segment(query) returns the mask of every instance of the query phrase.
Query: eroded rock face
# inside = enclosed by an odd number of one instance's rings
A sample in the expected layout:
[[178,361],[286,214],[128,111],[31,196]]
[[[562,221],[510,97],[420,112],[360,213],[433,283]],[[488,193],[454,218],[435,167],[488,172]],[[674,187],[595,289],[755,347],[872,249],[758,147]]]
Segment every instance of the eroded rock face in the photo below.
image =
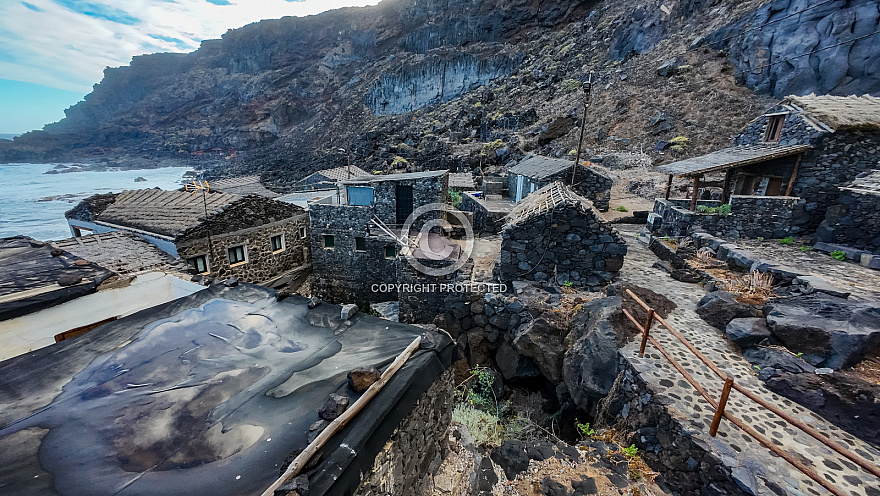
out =
[[563,378],[572,398],[579,407],[588,409],[591,399],[595,400],[607,395],[619,373],[617,352],[621,339],[611,323],[611,317],[620,309],[622,302],[621,297],[615,296],[593,301],[585,305],[573,319],[572,330],[566,339],[566,349],[563,365]]
[[865,353],[880,346],[880,315],[872,308],[866,305],[821,293],[816,293],[805,296],[769,299],[764,308],[768,325],[778,339],[793,352],[802,353],[804,359],[814,365],[836,369],[845,368],[854,365],[864,357]]
[[542,318],[538,318],[522,328],[517,334],[513,342],[513,346],[521,355],[531,358],[540,370],[542,374],[554,384],[562,382],[562,375],[563,357],[566,349],[564,331],[555,327]]

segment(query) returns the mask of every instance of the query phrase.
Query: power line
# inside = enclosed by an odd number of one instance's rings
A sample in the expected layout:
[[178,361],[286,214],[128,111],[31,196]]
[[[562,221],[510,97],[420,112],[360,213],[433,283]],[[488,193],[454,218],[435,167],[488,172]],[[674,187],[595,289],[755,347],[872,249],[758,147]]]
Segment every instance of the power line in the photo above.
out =
[[781,63],[789,61],[795,59],[811,55],[818,52],[839,46],[857,41],[874,35],[880,34],[880,30],[849,40],[825,47],[814,50],[810,52],[794,56],[778,61],[769,63],[752,70],[754,72],[771,66],[772,65]]

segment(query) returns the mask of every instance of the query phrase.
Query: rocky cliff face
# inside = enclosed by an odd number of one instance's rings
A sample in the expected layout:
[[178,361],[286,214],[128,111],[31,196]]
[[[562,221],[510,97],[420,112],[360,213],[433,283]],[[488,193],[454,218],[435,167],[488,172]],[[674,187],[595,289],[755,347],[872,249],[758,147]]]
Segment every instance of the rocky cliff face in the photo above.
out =
[[[723,0],[599,1],[554,2],[547,0],[385,0],[376,7],[341,9],[316,16],[263,21],[227,32],[220,40],[209,40],[191,54],[159,54],[136,57],[129,66],[110,69],[86,100],[68,109],[64,120],[0,145],[0,161],[105,161],[109,163],[177,161],[211,169],[216,176],[260,171],[268,184],[283,188],[312,170],[346,163],[347,155],[364,168],[376,170],[442,168],[461,169],[500,165],[526,150],[562,156],[574,148],[582,121],[578,82],[593,70],[596,77],[586,143],[593,151],[651,149],[658,143],[679,135],[688,137],[692,154],[727,144],[729,137],[769,102],[763,94],[879,92],[880,42],[871,37],[787,62],[780,60],[877,31],[878,5],[872,0],[834,0],[792,16],[807,7],[805,0],[744,1]],[[674,59],[675,70],[656,71],[668,59]],[[673,158],[659,151],[656,160]],[[758,31],[749,29],[776,20]]]

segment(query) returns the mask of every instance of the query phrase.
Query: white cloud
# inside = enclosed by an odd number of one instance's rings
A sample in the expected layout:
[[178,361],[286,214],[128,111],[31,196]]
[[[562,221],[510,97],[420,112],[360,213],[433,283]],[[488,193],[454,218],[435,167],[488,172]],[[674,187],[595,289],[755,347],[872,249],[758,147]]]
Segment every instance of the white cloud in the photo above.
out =
[[315,14],[340,7],[374,5],[379,0],[228,0],[230,5],[216,5],[206,0],[31,0],[26,1],[0,0],[0,78],[34,83],[74,91],[88,92],[93,84],[101,80],[103,68],[129,64],[133,55],[162,51],[183,52],[195,50],[201,40],[219,38],[227,29],[235,28],[264,19]]

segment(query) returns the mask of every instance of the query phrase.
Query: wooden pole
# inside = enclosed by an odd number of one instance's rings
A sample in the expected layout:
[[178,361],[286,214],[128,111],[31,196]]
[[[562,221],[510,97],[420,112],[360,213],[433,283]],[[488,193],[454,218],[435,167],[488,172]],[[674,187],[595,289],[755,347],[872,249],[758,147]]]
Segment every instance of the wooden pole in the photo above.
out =
[[263,492],[261,496],[274,496],[274,491],[287,483],[298,475],[311,458],[327,441],[347,424],[381,390],[419,347],[421,343],[420,335],[400,354],[382,375],[380,379],[369,387],[354,404],[341,415],[331,422],[302,453],[295,458],[282,476],[278,479]]
[[729,198],[730,194],[729,193],[730,183],[732,179],[733,173],[733,169],[728,169],[726,172],[723,185],[721,201],[722,205],[728,203]]
[[798,173],[799,167],[804,153],[799,154],[786,190],[785,196],[790,196]]
[[725,379],[721,396],[712,422],[710,428],[710,436],[715,437],[717,433],[729,396],[734,380],[728,375]]
[[665,193],[665,199],[667,200],[670,198],[671,190],[673,179],[673,174],[669,174],[668,177]]
[[691,200],[691,204],[690,211],[696,211],[697,202],[699,194],[699,190],[700,180],[699,176],[695,176],[693,179],[693,191]]
[[649,331],[651,326],[653,322],[654,314],[654,309],[652,308],[648,310],[646,322],[643,329],[642,338],[639,351],[639,356],[643,358],[649,335]]

